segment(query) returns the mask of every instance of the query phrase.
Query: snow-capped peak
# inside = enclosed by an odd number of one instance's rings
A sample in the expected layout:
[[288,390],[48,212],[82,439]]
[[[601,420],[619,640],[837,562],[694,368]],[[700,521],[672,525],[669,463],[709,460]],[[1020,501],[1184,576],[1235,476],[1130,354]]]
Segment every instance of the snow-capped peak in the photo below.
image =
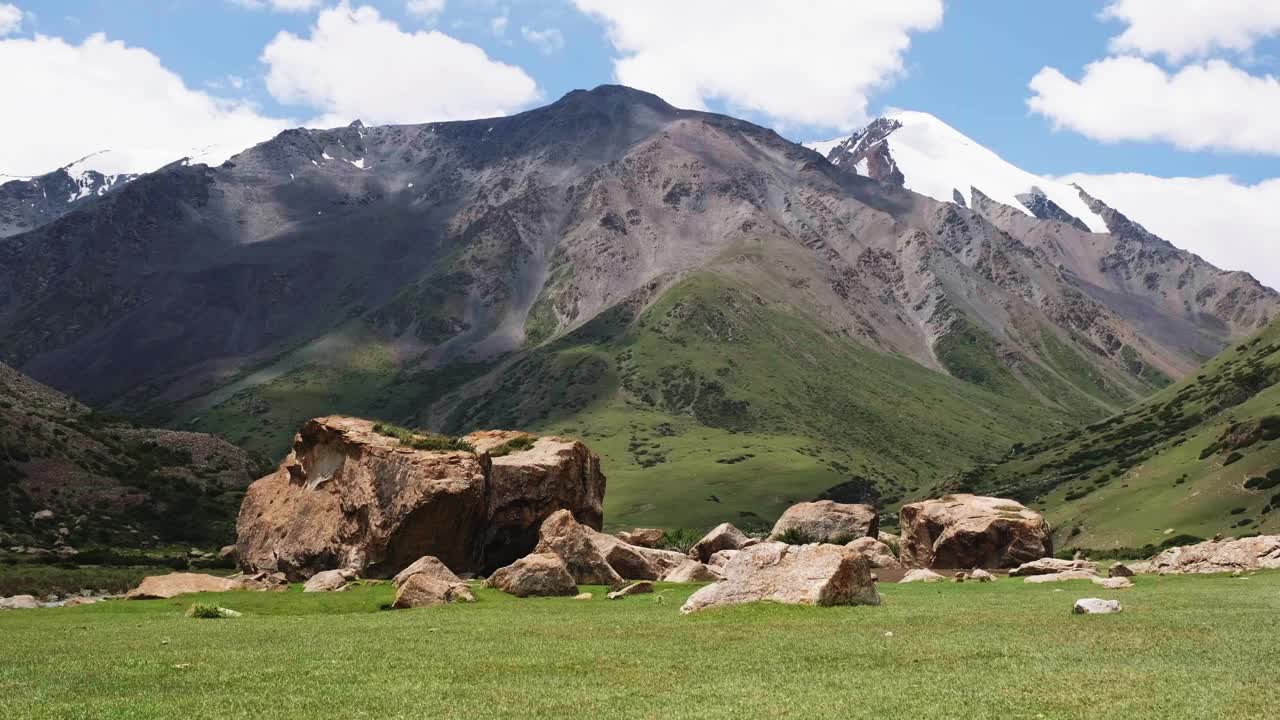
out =
[[1024,171],[928,113],[898,110],[890,113],[853,137],[807,144],[826,156],[847,141],[861,136],[870,138],[873,129],[888,130],[877,134],[885,138],[893,161],[904,178],[906,188],[943,202],[954,202],[957,194],[972,206],[971,188],[976,188],[991,199],[1032,215],[1023,200],[1035,196],[1046,198],[1070,215],[1082,221],[1092,232],[1106,232],[1106,226],[1069,185]]

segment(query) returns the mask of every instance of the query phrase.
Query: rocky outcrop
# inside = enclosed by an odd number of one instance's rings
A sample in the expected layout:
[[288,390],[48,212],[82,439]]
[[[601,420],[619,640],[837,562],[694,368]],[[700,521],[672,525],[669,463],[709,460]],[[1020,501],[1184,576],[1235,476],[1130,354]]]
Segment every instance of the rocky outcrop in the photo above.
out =
[[888,545],[873,537],[862,537],[847,544],[847,547],[863,555],[873,568],[901,568],[901,564]]
[[1193,545],[1169,548],[1146,561],[1135,565],[1136,571],[1162,574],[1231,572],[1241,570],[1275,569],[1280,567],[1280,534],[1236,539],[1212,540]]
[[905,565],[941,568],[991,568],[1014,567],[1052,554],[1050,528],[1041,515],[1012,500],[963,494],[957,494],[905,505],[900,510],[901,543],[899,556]]
[[708,562],[713,554],[722,550],[738,550],[751,539],[730,523],[722,523],[711,530],[691,548],[688,555],[692,558],[704,563]]
[[184,594],[206,592],[224,592],[245,589],[245,584],[242,580],[195,573],[173,573],[166,575],[146,577],[138,586],[127,593],[126,600],[168,599]]
[[394,436],[378,432],[369,420],[335,416],[314,419],[305,424],[295,439],[293,449],[276,472],[252,484],[242,504],[237,527],[237,553],[245,570],[283,571],[292,580],[302,580],[322,570],[347,567],[366,577],[388,577],[426,553],[458,572],[472,572],[494,567],[532,551],[542,521],[558,509],[568,509],[578,521],[599,528],[605,482],[597,456],[577,441],[545,437],[520,444],[523,448],[495,458],[487,454],[514,439],[531,437],[523,433],[488,433],[470,436],[485,452],[422,450]]
[[869,564],[862,555],[843,546],[827,544],[815,544],[796,546],[778,542],[767,542],[743,549],[725,566],[723,579],[694,593],[680,610],[685,614],[713,607],[761,601],[803,605],[879,605],[880,598],[871,577]]
[[1043,558],[1025,563],[1010,571],[1009,576],[1016,577],[1053,574],[1062,572],[1082,570],[1096,572],[1098,563],[1084,560],[1069,560],[1053,558]]
[[530,554],[508,566],[501,568],[493,573],[485,582],[485,586],[497,589],[519,597],[546,596],[573,596],[578,594],[578,589],[570,572],[559,556],[551,553]]
[[789,531],[802,537],[802,542],[824,542],[844,544],[861,537],[876,537],[878,533],[878,515],[871,505],[838,503],[830,500],[799,503],[788,508],[775,524],[768,538],[772,541],[780,540]]
[[617,587],[623,584],[623,579],[606,560],[593,541],[592,530],[578,523],[568,510],[558,510],[544,521],[539,532],[539,540],[534,553],[555,554],[561,558],[576,583]]
[[317,573],[307,580],[303,588],[303,592],[332,592],[345,589],[349,581],[354,580],[357,576],[354,571],[344,569],[340,570],[328,570]]

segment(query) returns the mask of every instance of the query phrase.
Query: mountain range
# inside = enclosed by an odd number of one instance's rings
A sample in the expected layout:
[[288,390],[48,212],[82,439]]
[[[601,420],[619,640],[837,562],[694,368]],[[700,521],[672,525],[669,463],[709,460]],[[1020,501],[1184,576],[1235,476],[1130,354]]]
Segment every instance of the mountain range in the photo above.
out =
[[1084,190],[1025,173],[926,113],[895,113],[846,138],[807,148],[742,119],[672,107],[655,95],[606,85],[515,116],[461,122],[289,130],[214,167],[184,160],[36,214],[0,209],[13,231],[0,242],[0,361],[99,408],[156,424],[217,433],[250,450],[278,456],[306,417],[334,413],[360,414],[447,432],[506,426],[581,436],[604,455],[610,479],[606,521],[620,525],[766,524],[792,501],[817,497],[876,501],[888,508],[1010,448],[1104,419],[1196,373],[1201,363],[1271,323],[1280,297],[1245,273],[1224,271],[1166,242]]

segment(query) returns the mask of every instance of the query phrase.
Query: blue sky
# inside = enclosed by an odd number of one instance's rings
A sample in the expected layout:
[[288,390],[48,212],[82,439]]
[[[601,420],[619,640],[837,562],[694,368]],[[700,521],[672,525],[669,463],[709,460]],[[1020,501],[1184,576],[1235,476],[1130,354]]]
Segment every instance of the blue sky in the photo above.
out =
[[437,121],[515,112],[552,101],[569,90],[621,81],[656,92],[675,104],[728,112],[770,126],[796,141],[824,140],[847,133],[889,107],[929,112],[1020,167],[1037,174],[1086,178],[1091,189],[1163,234],[1229,267],[1280,263],[1280,122],[1280,0],[896,0],[290,0],[0,0],[0,95],[24,112],[0,117],[0,131],[29,141],[0,149],[0,174],[35,174],[107,146],[142,166],[154,166],[205,144],[237,149],[295,125]]

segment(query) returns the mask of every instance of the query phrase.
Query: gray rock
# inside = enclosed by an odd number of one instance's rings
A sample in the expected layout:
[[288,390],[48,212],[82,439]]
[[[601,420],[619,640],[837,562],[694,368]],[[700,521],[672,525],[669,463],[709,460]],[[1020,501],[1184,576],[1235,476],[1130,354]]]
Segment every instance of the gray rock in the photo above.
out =
[[1097,598],[1084,598],[1076,601],[1073,608],[1073,614],[1108,614],[1121,612],[1122,608],[1120,601],[1116,600],[1109,600]]

